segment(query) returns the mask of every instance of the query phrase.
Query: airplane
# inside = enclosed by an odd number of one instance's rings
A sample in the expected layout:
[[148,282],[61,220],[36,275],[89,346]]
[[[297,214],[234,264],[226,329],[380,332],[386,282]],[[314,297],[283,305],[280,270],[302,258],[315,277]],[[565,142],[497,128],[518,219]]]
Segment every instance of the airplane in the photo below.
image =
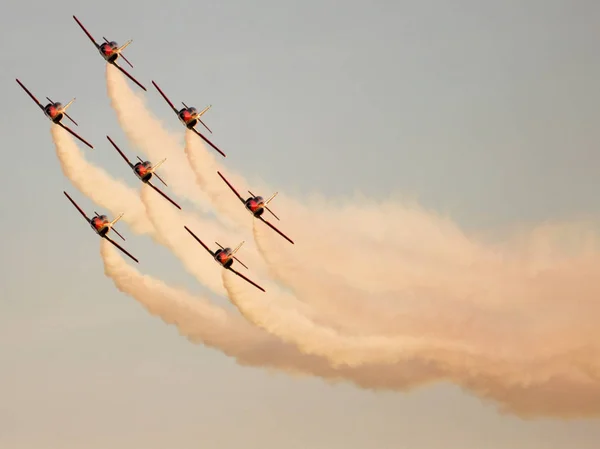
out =
[[254,217],[259,219],[288,241],[294,245],[294,242],[269,222],[261,217],[265,210],[266,210],[278,220],[280,219],[266,206],[274,199],[278,192],[275,192],[271,197],[266,200],[260,196],[255,196],[252,192],[248,191],[248,193],[252,196],[244,200],[230,182],[217,170],[217,173],[245,206],[247,210],[251,212]]
[[145,91],[148,91],[142,84],[120,66],[117,64],[116,60],[120,57],[132,68],[134,67],[122,53],[125,48],[133,42],[133,40],[128,41],[119,47],[116,41],[108,41],[104,36],[103,38],[105,42],[99,45],[92,36],[74,14],[73,16],[74,19],[88,37],[94,44],[104,59],[109,63],[113,65],[132,81]]
[[178,110],[154,81],[152,83],[169,105],[178,117],[182,124],[194,132],[224,157],[227,156],[209,140],[195,128],[196,125],[199,121],[209,132],[213,133],[200,118],[203,114],[209,110],[213,105],[209,105],[200,112],[199,113],[195,107],[189,107],[184,103],[182,102],[184,108]]
[[166,186],[168,186],[161,177],[155,172],[157,168],[165,162],[166,158],[162,160],[153,166],[149,161],[144,161],[138,157],[138,161],[134,166],[110,137],[106,136],[107,138],[118,152],[132,169],[138,178],[157,192],[176,207],[181,210],[181,207],[174,201],[150,182],[150,179],[154,176]]
[[211,251],[187,226],[183,227],[191,234],[194,239],[204,247],[222,267],[231,271],[257,288],[262,291],[265,292],[264,288],[255,283],[251,280],[231,267],[233,263],[234,259],[247,269],[249,268],[239,260],[235,255],[244,243],[243,241],[234,249],[224,247],[217,242],[214,242],[220,247],[215,252]]
[[61,121],[65,115],[73,124],[78,125],[67,113],[66,110],[72,105],[76,98],[73,98],[70,102],[63,106],[60,102],[55,102],[46,96],[46,99],[50,102],[44,107],[31,92],[21,83],[19,79],[16,79],[17,82],[25,91],[51,121],[64,129],[89,147],[93,149],[92,145],[68,127],[61,123]]
[[107,236],[108,232],[112,230],[123,240],[125,240],[123,236],[114,228],[115,223],[121,219],[124,214],[122,213],[112,221],[109,221],[106,215],[101,215],[96,212],[94,217],[90,219],[86,214],[68,194],[66,191],[63,191],[64,194],[90,225],[95,232],[101,237],[107,240],[137,263],[139,263],[138,259],[137,259],[117,243]]

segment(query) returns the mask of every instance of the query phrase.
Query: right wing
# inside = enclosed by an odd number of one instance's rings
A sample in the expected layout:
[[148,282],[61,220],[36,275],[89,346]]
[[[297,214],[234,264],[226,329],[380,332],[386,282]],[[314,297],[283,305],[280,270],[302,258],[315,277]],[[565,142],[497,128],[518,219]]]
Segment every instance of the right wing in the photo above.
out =
[[288,237],[279,230],[273,225],[269,222],[261,217],[258,217],[259,219],[267,225],[284,238],[291,243],[294,244],[294,242]]
[[114,142],[107,134],[107,138],[118,152],[131,168],[135,167],[134,166]]
[[229,187],[236,195],[240,200],[243,203],[245,203],[244,199],[243,199],[237,191],[227,179],[218,171],[217,172],[218,174]]
[[229,268],[229,270],[236,274],[238,276],[245,280],[260,290],[264,292],[265,292],[264,288],[263,288],[248,278],[242,274],[238,272],[234,269],[233,268]]
[[152,188],[162,196],[166,199],[172,204],[180,210],[181,210],[181,207],[174,201],[159,189],[151,183],[149,182],[145,183]]
[[38,106],[43,110],[44,108],[33,94],[21,83],[19,79],[16,79],[17,82],[26,92]]
[[132,81],[145,91],[147,91],[147,89],[138,81],[131,75],[125,70],[121,67],[115,62],[111,63]]
[[137,263],[139,263],[138,259],[137,259],[126,250],[114,241],[108,237],[106,236],[103,237],[110,242],[112,244]]
[[97,49],[101,46],[95,41],[95,40],[92,36],[86,29],[81,22],[77,19],[75,15],[73,15],[74,20],[75,20],[85,33],[88,37],[94,44]]
[[204,248],[208,252],[214,257],[214,253],[195,235],[187,226],[184,226],[184,227],[192,236],[197,242],[201,244]]
[[218,148],[209,140],[196,129],[195,128],[191,128],[192,130],[193,131],[206,142],[214,149],[218,152],[224,157],[226,157],[225,153],[224,153]]
[[68,127],[59,122],[59,123],[56,124],[61,127],[71,134],[86,145],[92,149],[93,149],[93,146],[88,142]]
[[63,191],[64,194],[85,219],[89,224],[91,220],[85,213],[77,204],[66,192],[67,191]]
[[155,87],[170,106],[175,113],[176,114],[180,113],[179,112],[174,106],[173,104],[165,94],[153,80],[152,83]]

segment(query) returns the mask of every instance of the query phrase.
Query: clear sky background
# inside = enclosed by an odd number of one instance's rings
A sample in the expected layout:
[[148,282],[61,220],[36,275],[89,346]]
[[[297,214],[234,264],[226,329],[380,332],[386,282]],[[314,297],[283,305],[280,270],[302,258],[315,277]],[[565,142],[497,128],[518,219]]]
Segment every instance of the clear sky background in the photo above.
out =
[[[110,150],[104,135],[126,142],[107,99],[103,60],[70,16],[75,13],[98,40],[103,36],[121,43],[135,39],[125,53],[135,66],[132,72],[148,89],[148,104],[172,129],[179,129],[176,119],[149,82],[154,78],[174,101],[214,105],[207,118],[217,144],[229,154],[225,165],[250,176],[257,174],[286,193],[320,192],[333,197],[360,191],[374,197],[400,194],[418,198],[424,206],[450,214],[465,229],[479,231],[558,220],[600,217],[598,196],[600,91],[599,35],[600,3],[590,0],[424,1],[189,1],[4,2],[0,19],[3,162],[1,184],[0,319],[0,447],[13,449],[140,448],[457,449],[597,449],[600,445],[599,421],[526,421],[498,414],[492,406],[449,386],[439,385],[408,394],[372,393],[348,385],[330,386],[318,379],[300,379],[239,366],[219,352],[192,344],[116,289],[103,273],[97,239],[76,215],[61,190],[69,190],[87,211],[95,207],[63,177],[50,137],[49,122],[13,80],[17,77],[41,99],[47,96],[63,102],[78,97],[70,112],[79,123],[79,133],[97,146],[86,157],[133,186],[139,185]],[[143,271],[196,292],[203,291],[166,250],[129,233],[128,249],[144,260]]]

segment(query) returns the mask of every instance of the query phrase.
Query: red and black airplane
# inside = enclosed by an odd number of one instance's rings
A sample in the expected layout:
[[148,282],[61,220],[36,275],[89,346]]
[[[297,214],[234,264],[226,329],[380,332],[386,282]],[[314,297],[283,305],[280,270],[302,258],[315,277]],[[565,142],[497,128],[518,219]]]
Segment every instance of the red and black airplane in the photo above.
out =
[[120,57],[132,68],[134,67],[122,53],[125,48],[133,42],[133,40],[128,41],[119,47],[116,41],[108,41],[104,36],[103,38],[105,42],[99,45],[92,36],[78,19],[73,15],[74,19],[82,29],[88,37],[94,44],[104,59],[109,63],[113,65],[132,81],[145,91],[148,90],[130,74],[117,64],[116,60]]
[[150,161],[144,161],[138,157],[138,162],[136,164],[132,164],[129,160],[109,136],[106,136],[107,138],[118,152],[123,158],[141,181],[149,186],[170,202],[172,204],[176,207],[181,210],[181,207],[164,193],[150,182],[150,179],[154,176],[166,186],[168,186],[156,172],[155,174],[156,169],[166,161],[166,158],[159,162],[153,166]]
[[202,134],[198,131],[195,127],[198,122],[202,124],[209,132],[213,133],[200,118],[200,117],[211,108],[211,104],[205,108],[199,113],[195,107],[189,107],[184,103],[182,102],[184,108],[178,110],[165,94],[153,80],[152,83],[173,110],[183,125],[194,132],[224,157],[226,157],[225,153],[224,153]]
[[122,213],[112,221],[109,221],[106,215],[99,215],[96,211],[94,217],[90,219],[86,214],[68,194],[64,190],[63,192],[65,195],[90,225],[95,232],[101,237],[107,240],[137,263],[139,263],[138,260],[122,247],[107,236],[108,232],[112,230],[123,240],[125,240],[123,236],[114,228],[115,223],[121,219],[124,214]]
[[233,251],[230,247],[225,248],[217,242],[214,242],[220,247],[215,252],[211,251],[187,226],[183,226],[192,236],[197,242],[201,244],[222,267],[231,271],[260,290],[265,292],[264,288],[263,288],[248,278],[231,267],[233,263],[234,259],[247,269],[249,268],[236,257],[234,256],[244,243],[242,241]]
[[92,145],[68,127],[61,123],[61,120],[66,116],[73,124],[78,125],[67,113],[66,110],[72,105],[75,100],[74,97],[70,102],[63,106],[60,102],[55,102],[47,97],[45,98],[50,102],[44,107],[31,92],[21,83],[19,79],[16,79],[17,82],[25,91],[51,121],[64,129],[89,147],[93,149]]
[[250,211],[254,217],[259,219],[288,241],[294,245],[294,242],[269,222],[261,217],[265,210],[266,210],[278,220],[280,219],[266,206],[274,199],[278,192],[275,192],[271,197],[266,200],[260,196],[255,196],[252,192],[248,191],[248,193],[252,196],[244,200],[228,180],[218,171],[217,173],[235,194],[244,205],[248,211]]

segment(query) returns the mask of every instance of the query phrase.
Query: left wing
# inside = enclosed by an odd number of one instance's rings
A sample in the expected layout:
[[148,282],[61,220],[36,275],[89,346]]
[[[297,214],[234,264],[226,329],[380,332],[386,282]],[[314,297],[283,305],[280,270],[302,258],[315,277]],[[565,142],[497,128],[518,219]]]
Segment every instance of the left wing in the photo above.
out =
[[83,25],[76,17],[77,16],[73,15],[74,20],[75,20],[87,36],[93,43],[97,49],[101,46],[95,41],[95,40],[92,36]]
[[243,203],[245,203],[244,199],[242,198],[238,192],[228,180],[218,171],[217,172],[218,174],[221,178],[229,187],[236,195],[240,200]]
[[63,191],[64,194],[74,206],[80,213],[85,219],[89,224],[91,220],[86,214],[77,204],[66,192],[67,191]]
[[224,153],[209,140],[196,129],[194,128],[192,128],[193,131],[206,142],[214,149],[218,152],[224,157],[226,157],[225,153]]
[[229,270],[236,274],[238,276],[245,280],[260,290],[264,292],[265,292],[264,288],[263,288],[248,278],[242,274],[238,272],[234,269],[233,268],[229,268]]
[[68,127],[60,122],[56,124],[61,127],[79,140],[86,145],[92,149],[93,149],[93,146],[88,142]]
[[111,63],[126,76],[132,81],[145,91],[147,91],[147,89],[138,81],[131,75],[125,70],[121,67],[115,62]]
[[174,201],[159,189],[150,182],[148,181],[146,184],[152,188],[162,196],[166,199],[172,204],[180,210],[181,210],[181,207]]
[[175,113],[177,116],[179,113],[179,112],[171,101],[166,95],[155,82],[156,81],[152,81],[152,83],[172,109]]
[[201,246],[214,257],[215,253],[208,248],[190,229],[186,226],[184,226],[184,227]]
[[107,134],[107,138],[118,152],[130,167],[131,168],[133,169],[134,166],[120,149],[108,135]]
[[259,219],[267,225],[284,238],[291,243],[294,244],[294,241],[293,241],[279,230],[273,225],[269,222],[261,217],[258,217]]
[[137,263],[139,263],[138,259],[136,258],[132,255],[126,250],[114,241],[107,236],[104,236],[104,238],[110,242],[112,244]]
[[21,86],[30,97],[38,106],[39,108],[43,110],[44,108],[34,95],[21,83],[19,79],[16,79],[17,83]]

